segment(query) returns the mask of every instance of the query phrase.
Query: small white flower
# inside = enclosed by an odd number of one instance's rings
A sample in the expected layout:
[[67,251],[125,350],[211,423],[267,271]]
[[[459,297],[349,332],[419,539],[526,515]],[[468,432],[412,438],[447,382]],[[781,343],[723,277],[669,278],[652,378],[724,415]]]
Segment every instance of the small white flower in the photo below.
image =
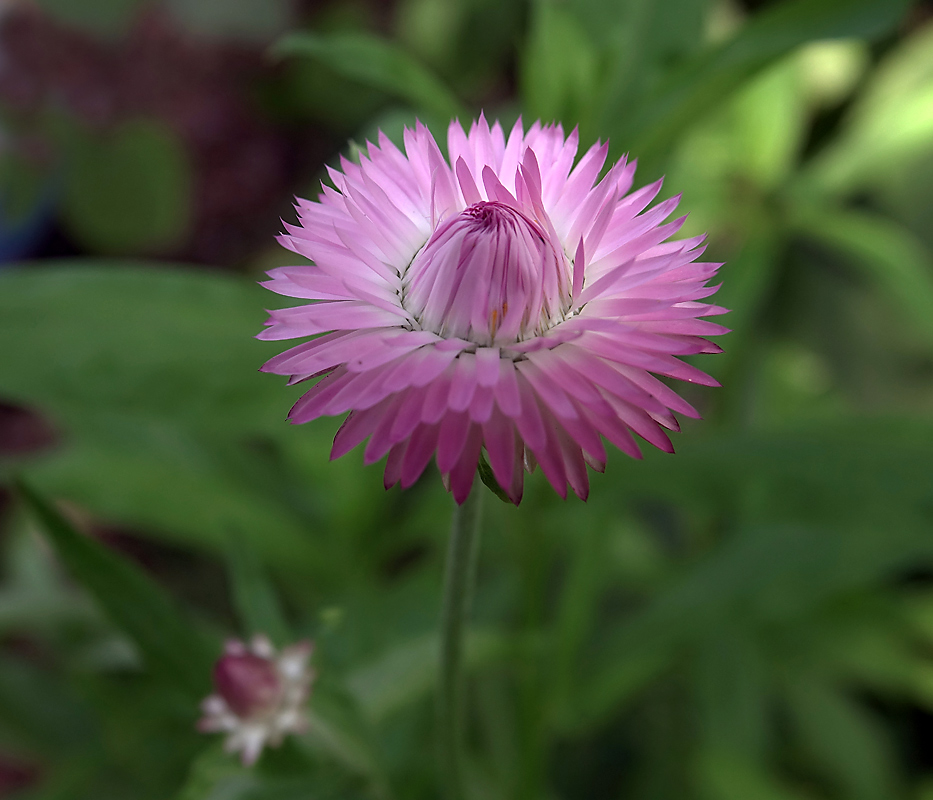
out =
[[225,749],[229,752],[240,752],[243,765],[249,766],[255,763],[265,746],[279,746],[287,733],[303,733],[308,726],[304,711],[314,674],[307,664],[313,649],[311,642],[303,641],[277,651],[266,636],[256,635],[248,645],[238,640],[228,640],[223,656],[217,661],[213,673],[215,692],[204,700],[201,707],[204,715],[198,723],[198,729],[203,732],[226,732]]

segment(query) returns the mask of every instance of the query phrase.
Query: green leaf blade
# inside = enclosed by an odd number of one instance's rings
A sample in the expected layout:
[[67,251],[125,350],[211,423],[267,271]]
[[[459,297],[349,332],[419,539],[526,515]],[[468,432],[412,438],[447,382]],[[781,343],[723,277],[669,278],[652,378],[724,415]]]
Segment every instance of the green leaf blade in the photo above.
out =
[[912,4],[908,0],[787,0],[756,16],[729,41],[690,60],[666,79],[648,101],[625,115],[617,108],[608,108],[606,122],[617,144],[637,154],[641,159],[661,156],[689,124],[737,89],[747,79],[795,48],[810,41],[850,37],[871,39],[883,36],[899,24]]
[[40,523],[54,549],[72,574],[94,597],[112,622],[134,641],[151,667],[181,690],[197,699],[209,691],[211,666],[220,649],[219,642],[193,625],[167,594],[146,575],[99,543],[77,531],[44,499],[24,483],[19,481],[18,488],[27,505]]
[[327,35],[309,32],[288,34],[275,45],[272,52],[276,57],[302,56],[315,58],[342,75],[410,102],[417,109],[428,110],[443,120],[464,116],[464,109],[450,90],[434,75],[395,44],[387,40],[365,33],[343,33]]

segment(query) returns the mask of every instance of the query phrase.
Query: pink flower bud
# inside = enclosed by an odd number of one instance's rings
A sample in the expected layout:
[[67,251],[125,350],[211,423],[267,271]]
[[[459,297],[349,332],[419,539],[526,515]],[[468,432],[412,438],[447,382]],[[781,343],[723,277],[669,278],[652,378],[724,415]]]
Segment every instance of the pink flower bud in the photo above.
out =
[[215,665],[213,675],[216,691],[226,702],[228,706],[237,716],[244,717],[261,716],[278,705],[283,689],[274,661],[249,653],[241,655],[226,654]]
[[277,651],[265,636],[257,635],[248,645],[236,640],[228,642],[225,653],[216,663],[213,673],[215,692],[202,702],[203,716],[197,726],[203,732],[223,732],[227,734],[225,745],[228,752],[240,752],[243,763],[248,766],[256,762],[264,746],[278,746],[287,734],[303,732],[308,727],[304,711],[314,673],[307,664],[312,651],[311,642],[300,642]]

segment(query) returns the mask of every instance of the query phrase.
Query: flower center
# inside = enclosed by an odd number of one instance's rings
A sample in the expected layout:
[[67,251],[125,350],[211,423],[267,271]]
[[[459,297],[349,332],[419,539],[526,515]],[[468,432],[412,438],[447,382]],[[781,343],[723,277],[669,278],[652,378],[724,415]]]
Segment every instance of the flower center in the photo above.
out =
[[540,226],[517,210],[498,202],[477,202],[441,224],[414,259],[405,275],[404,304],[426,328],[446,337],[458,337],[483,345],[513,343],[542,333],[562,317],[569,305],[569,266],[561,248],[554,246]]

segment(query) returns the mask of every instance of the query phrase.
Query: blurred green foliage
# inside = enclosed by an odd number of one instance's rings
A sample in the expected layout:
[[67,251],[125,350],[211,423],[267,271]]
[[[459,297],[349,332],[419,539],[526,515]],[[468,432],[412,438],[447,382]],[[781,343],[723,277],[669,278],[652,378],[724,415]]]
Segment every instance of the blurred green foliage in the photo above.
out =
[[[933,25],[904,0],[779,0],[751,14],[727,2],[404,0],[379,27],[361,6],[325,9],[276,45],[280,84],[268,89],[284,119],[313,119],[363,144],[380,127],[394,137],[418,115],[440,134],[449,115],[558,119],[639,158],[642,183],[666,173],[665,192],[683,192],[688,235],[709,231],[711,258],[724,260],[721,303],[733,309],[724,354],[701,362],[725,385],[691,392],[707,420],[686,424],[674,457],[651,451],[641,463],[614,453],[586,503],[557,500],[540,475],[531,477],[521,509],[488,502],[474,621],[469,637],[469,784],[473,798],[631,800],[927,800],[933,793],[933,259]],[[255,286],[257,264],[236,275],[147,262],[95,258],[21,265],[0,277],[0,399],[38,410],[58,430],[56,447],[26,456],[0,455],[0,477],[24,476],[24,499],[4,520],[0,628],[7,643],[0,664],[0,752],[39,768],[40,781],[16,795],[21,800],[269,800],[437,797],[432,710],[442,558],[451,502],[433,474],[408,491],[383,492],[379,466],[364,468],[358,455],[327,461],[336,420],[289,427],[283,418],[298,392],[256,372],[271,350],[252,339],[274,297]],[[187,166],[170,133],[143,119],[102,136],[50,120],[66,143],[62,218],[89,253],[135,257],[159,250],[190,225]],[[261,629],[279,640],[316,639],[311,729],[247,770],[192,728],[218,634],[247,636]],[[279,11],[244,2],[231,21],[202,2],[190,17],[219,35],[254,25],[280,30]],[[128,530],[143,555],[82,534]]]

